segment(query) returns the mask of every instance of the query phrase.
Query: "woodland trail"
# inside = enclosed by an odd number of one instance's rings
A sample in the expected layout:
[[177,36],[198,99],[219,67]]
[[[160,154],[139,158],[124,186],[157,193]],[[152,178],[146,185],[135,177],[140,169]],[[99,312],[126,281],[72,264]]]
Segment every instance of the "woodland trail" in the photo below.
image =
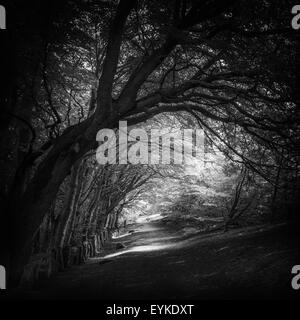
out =
[[226,233],[216,232],[211,235],[185,235],[179,230],[166,225],[159,221],[153,221],[127,227],[128,231],[133,228],[135,232],[114,240],[114,242],[122,242],[126,247],[107,256],[90,260],[87,264],[74,267],[67,271],[59,274],[41,284],[38,290],[25,293],[27,298],[68,299],[123,299],[203,299],[218,298],[222,299],[235,298],[299,298],[299,292],[292,290],[290,283],[292,278],[291,271],[292,266],[300,263],[299,241],[297,235],[299,224],[258,227],[231,231]]

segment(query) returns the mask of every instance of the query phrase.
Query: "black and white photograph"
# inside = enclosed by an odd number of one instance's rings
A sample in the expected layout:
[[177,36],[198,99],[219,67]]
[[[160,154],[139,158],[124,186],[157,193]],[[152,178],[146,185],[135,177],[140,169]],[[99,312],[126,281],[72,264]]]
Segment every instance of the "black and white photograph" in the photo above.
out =
[[0,93],[0,235],[0,302],[43,300],[99,300],[99,318],[118,319],[158,318],[175,315],[188,319],[195,312],[200,301],[219,300],[300,300],[300,63],[300,2],[287,0],[11,0],[0,1],[0,74],[2,82]]

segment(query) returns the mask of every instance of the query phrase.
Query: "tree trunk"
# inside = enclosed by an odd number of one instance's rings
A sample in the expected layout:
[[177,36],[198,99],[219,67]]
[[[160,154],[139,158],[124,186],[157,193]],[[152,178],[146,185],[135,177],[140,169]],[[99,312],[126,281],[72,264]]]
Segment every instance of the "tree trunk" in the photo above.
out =
[[90,150],[97,147],[96,138],[97,131],[103,128],[113,128],[117,126],[117,121],[119,117],[119,111],[115,110],[112,95],[112,88],[118,64],[123,31],[127,18],[136,3],[136,0],[123,0],[119,2],[117,11],[111,27],[102,74],[100,78],[97,93],[97,106],[94,115],[77,125],[69,128],[55,141],[52,148],[46,157],[39,166],[32,180],[22,195],[12,190],[9,207],[11,219],[10,223],[11,233],[11,245],[10,286],[18,283],[24,267],[29,259],[31,252],[31,244],[35,233],[38,229],[44,217],[54,200],[60,185],[69,173],[72,166]]
[[60,185],[69,173],[71,168],[87,151],[96,146],[96,129],[89,130],[89,136],[83,136],[91,120],[87,120],[69,130],[59,138],[55,145],[40,165],[25,192],[21,196],[16,190],[12,190],[9,207],[11,220],[10,221],[11,238],[10,283],[13,286],[18,284],[22,271],[28,260],[31,254],[31,246],[33,238],[55,198]]

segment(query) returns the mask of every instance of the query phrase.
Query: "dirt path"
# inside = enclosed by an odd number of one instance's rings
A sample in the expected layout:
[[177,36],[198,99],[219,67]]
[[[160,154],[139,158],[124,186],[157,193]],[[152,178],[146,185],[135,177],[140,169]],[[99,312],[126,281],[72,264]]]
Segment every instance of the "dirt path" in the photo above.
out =
[[293,265],[300,264],[299,235],[299,225],[282,225],[275,228],[254,228],[242,231],[232,231],[225,234],[219,232],[211,236],[186,235],[169,227],[158,221],[141,224],[133,227],[135,233],[124,236],[113,241],[125,243],[126,248],[105,257],[94,259],[83,265],[75,267],[68,271],[59,274],[44,283],[38,291],[27,293],[26,297],[41,298],[120,299],[199,299],[222,298],[300,298],[300,292],[291,289],[291,269]]

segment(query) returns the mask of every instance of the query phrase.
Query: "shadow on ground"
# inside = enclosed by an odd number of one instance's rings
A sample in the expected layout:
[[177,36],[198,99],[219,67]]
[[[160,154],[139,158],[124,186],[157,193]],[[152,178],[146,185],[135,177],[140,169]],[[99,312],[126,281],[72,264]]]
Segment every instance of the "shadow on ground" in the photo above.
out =
[[291,289],[291,270],[294,265],[300,264],[299,235],[299,223],[293,224],[283,224],[275,226],[263,226],[231,231],[226,233],[218,232],[204,235],[183,233],[176,229],[168,227],[160,221],[146,223],[130,227],[136,231],[113,240],[122,243],[125,248],[96,259],[92,259],[88,263],[59,274],[41,284],[39,290],[19,293],[19,297],[31,299],[98,299],[102,300],[115,299],[127,300],[136,299],[243,299],[300,298],[300,292]]

